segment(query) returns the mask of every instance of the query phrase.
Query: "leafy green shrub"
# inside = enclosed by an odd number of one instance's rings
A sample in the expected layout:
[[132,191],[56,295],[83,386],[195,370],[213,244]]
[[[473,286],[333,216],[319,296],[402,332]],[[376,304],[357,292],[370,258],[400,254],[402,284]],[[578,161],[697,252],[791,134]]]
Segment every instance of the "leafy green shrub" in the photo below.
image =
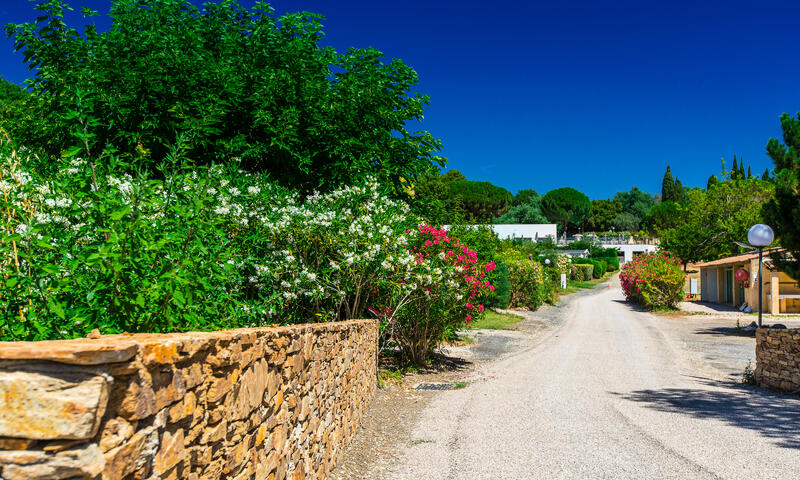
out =
[[509,278],[511,286],[510,307],[522,307],[534,310],[547,300],[549,293],[549,289],[543,265],[535,260],[530,260],[520,255],[511,255],[507,251],[504,259],[509,271]]
[[487,305],[494,308],[508,308],[511,300],[511,289],[510,274],[508,268],[502,260],[498,259],[496,262],[496,267],[493,272],[494,274],[491,280],[495,288],[487,301]]
[[593,275],[593,278],[598,279],[602,278],[606,274],[608,264],[604,260],[600,259],[590,259],[594,267],[592,275]]
[[637,303],[647,308],[673,308],[683,297],[685,274],[682,269],[682,263],[680,259],[669,252],[658,252],[637,256],[630,262],[624,265],[620,274],[620,283],[628,301]]
[[[208,330],[276,323],[296,323],[362,317],[377,306],[398,313],[409,303],[403,300],[417,295],[417,307],[440,313],[447,302],[453,311],[468,308],[473,283],[486,276],[491,269],[476,272],[466,286],[464,265],[437,265],[442,259],[411,252],[408,245],[418,241],[417,221],[404,203],[383,197],[376,182],[303,199],[269,182],[268,177],[217,166],[177,172],[162,178],[116,174],[120,169],[113,158],[101,165],[75,158],[50,179],[40,179],[28,171],[29,160],[8,149],[0,152],[0,272],[6,281],[0,283],[0,340],[35,340],[79,337],[98,327],[102,333]],[[428,286],[453,283],[462,293],[433,296],[432,305],[424,305]]]
[[582,281],[588,281],[592,280],[594,267],[592,264],[580,264],[576,265],[580,270],[582,274]]
[[611,272],[615,272],[619,270],[620,266],[619,259],[617,256],[611,256],[609,257],[602,257],[601,259],[607,263],[607,271]]
[[582,273],[580,270],[578,265],[573,263],[570,267],[569,278],[571,280],[576,280],[580,278],[578,277],[582,278]]

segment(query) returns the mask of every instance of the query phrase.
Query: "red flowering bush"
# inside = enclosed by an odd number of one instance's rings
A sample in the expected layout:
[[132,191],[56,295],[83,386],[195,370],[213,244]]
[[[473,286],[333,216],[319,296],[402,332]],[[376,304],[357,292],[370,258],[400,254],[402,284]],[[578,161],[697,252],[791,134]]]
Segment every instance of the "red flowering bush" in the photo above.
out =
[[627,300],[641,305],[647,308],[672,308],[682,299],[685,279],[685,274],[682,269],[682,261],[676,256],[668,252],[658,252],[638,256],[621,268],[620,281]]
[[391,337],[397,344],[406,358],[415,364],[424,364],[433,350],[449,331],[469,326],[471,321],[483,315],[485,302],[494,288],[487,277],[495,267],[494,262],[479,265],[476,252],[458,240],[449,236],[447,231],[426,224],[419,227],[417,231],[408,232],[409,249],[414,257],[415,269],[411,285],[401,285],[393,302],[397,306],[387,325]]

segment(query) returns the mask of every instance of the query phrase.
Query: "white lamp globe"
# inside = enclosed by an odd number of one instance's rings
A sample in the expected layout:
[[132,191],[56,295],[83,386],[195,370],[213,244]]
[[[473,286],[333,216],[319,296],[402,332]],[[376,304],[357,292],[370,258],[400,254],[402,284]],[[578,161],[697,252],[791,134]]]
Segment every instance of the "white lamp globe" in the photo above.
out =
[[545,263],[546,265],[550,265],[551,262],[550,259],[545,259]]
[[758,247],[765,247],[771,244],[774,239],[774,232],[770,227],[764,224],[756,224],[749,229],[748,234],[748,240],[749,244]]

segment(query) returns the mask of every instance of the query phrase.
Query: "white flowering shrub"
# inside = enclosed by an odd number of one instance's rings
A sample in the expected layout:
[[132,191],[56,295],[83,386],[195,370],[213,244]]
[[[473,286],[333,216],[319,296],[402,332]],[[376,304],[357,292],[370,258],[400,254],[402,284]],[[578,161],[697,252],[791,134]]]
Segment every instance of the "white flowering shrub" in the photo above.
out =
[[[3,276],[0,285],[0,339],[25,340],[79,337],[98,327],[103,333],[205,330],[266,324],[333,320],[376,315],[382,319],[386,337],[398,345],[416,359],[427,354],[441,338],[441,326],[460,328],[483,309],[472,289],[479,276],[464,261],[451,259],[447,250],[432,255],[422,239],[432,231],[422,229],[405,204],[383,196],[375,182],[302,198],[270,182],[266,175],[251,174],[219,166],[182,171],[161,179],[113,172],[130,170],[112,162],[94,165],[79,158],[67,161],[56,176],[43,180],[28,170],[30,158],[5,146],[0,159],[0,270]],[[415,340],[414,330],[421,325],[431,334],[421,343]]]

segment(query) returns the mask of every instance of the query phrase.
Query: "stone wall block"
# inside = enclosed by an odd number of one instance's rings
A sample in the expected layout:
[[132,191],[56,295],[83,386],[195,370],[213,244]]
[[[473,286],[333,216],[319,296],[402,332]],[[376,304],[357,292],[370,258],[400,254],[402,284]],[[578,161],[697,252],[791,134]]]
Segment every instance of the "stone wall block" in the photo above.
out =
[[55,480],[79,478],[85,478],[90,479],[98,476],[104,471],[105,463],[103,455],[97,444],[86,443],[77,448],[52,454],[41,451],[33,452],[0,452],[0,462],[3,466],[2,472],[4,480]]
[[0,371],[0,396],[3,400],[0,410],[0,436],[43,440],[66,439],[89,439],[96,434],[107,405],[109,393],[109,380],[105,375],[56,364],[36,364],[17,368],[15,371]]
[[800,393],[800,355],[796,355],[800,348],[800,330],[777,330],[759,329],[756,333],[756,356],[757,364],[754,372],[758,385],[788,393]]
[[[46,393],[59,391],[58,401],[72,402],[58,420],[62,434],[43,437],[11,436],[0,430],[0,479],[24,478],[36,480],[53,479],[134,480],[180,480],[325,478],[342,454],[342,445],[351,439],[376,386],[377,321],[359,321],[258,328],[203,333],[112,335],[89,341],[44,342],[51,351],[40,351],[37,343],[7,346],[0,342],[0,393],[7,391],[56,408]],[[0,428],[13,420],[9,409],[0,403]],[[764,370],[764,378],[772,374],[778,383],[795,380]],[[38,410],[25,407],[27,415]],[[24,410],[19,401],[16,410]],[[31,361],[44,358],[49,362]]]

